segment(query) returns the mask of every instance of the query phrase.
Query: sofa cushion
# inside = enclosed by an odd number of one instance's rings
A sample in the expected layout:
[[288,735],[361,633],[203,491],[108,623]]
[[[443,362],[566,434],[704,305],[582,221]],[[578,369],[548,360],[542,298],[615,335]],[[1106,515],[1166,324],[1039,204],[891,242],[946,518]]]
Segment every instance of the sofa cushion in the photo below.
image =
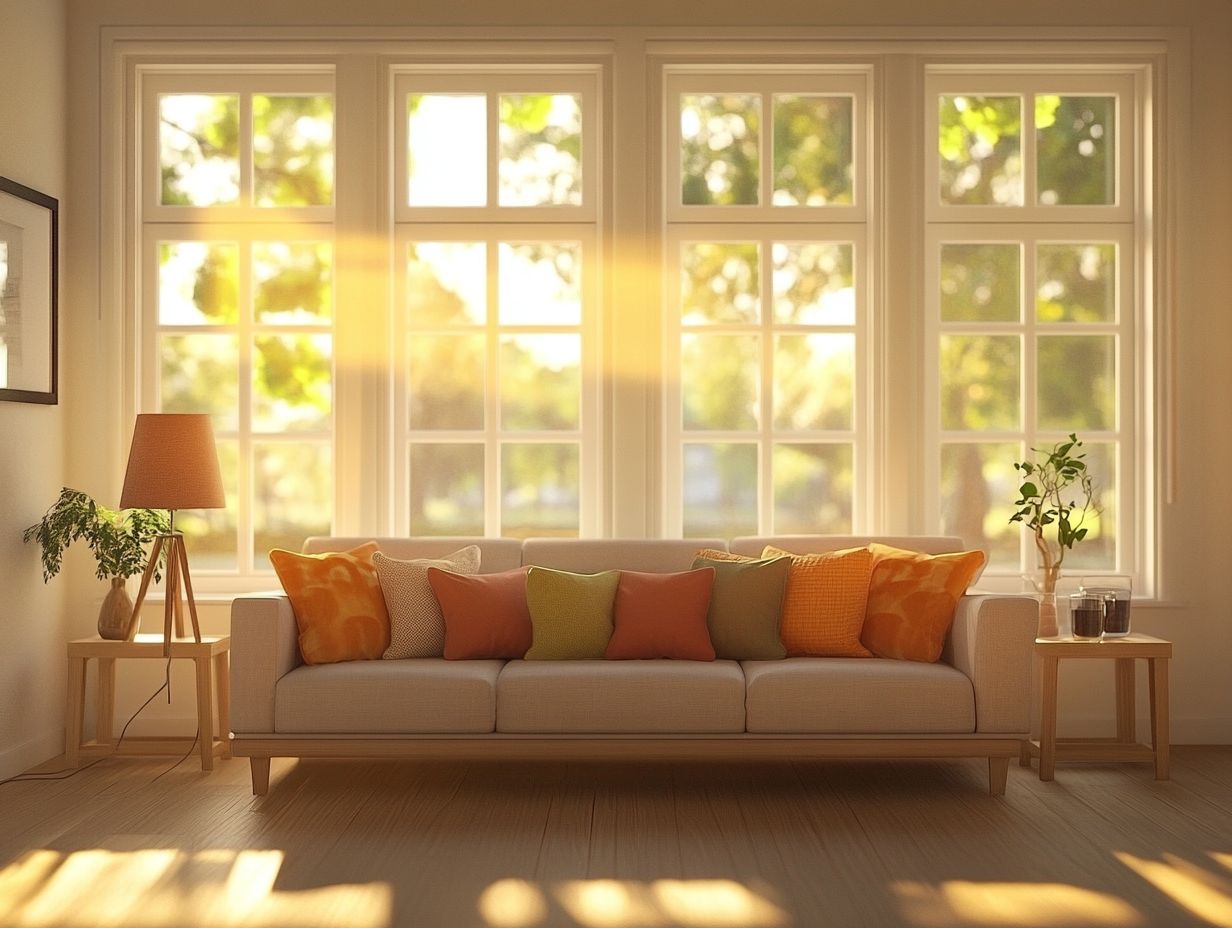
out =
[[373,559],[390,619],[390,644],[382,655],[384,659],[396,659],[438,657],[444,655],[445,625],[440,606],[427,578],[428,568],[446,569],[461,574],[476,574],[480,567],[480,548],[470,545],[437,559],[398,560],[377,552]]
[[428,568],[428,581],[439,603],[445,622],[444,658],[451,660],[522,658],[531,645],[532,629],[526,596],[527,567],[494,574],[467,576],[436,568]]
[[300,653],[307,664],[379,659],[390,641],[390,622],[373,562],[378,547],[375,542],[367,542],[348,551],[307,555],[276,549],[270,551],[269,558],[291,602],[298,628]]
[[974,692],[968,677],[949,665],[866,658],[791,658],[781,661],[748,661],[741,663],[746,677],[747,728],[752,733],[835,733],[852,734],[971,733],[975,726]]
[[512,661],[506,664],[497,683],[497,731],[515,733],[664,733],[739,732],[744,731],[745,678],[738,663],[731,661],[700,662],[664,660],[641,661],[570,661],[544,662]]
[[395,661],[373,661],[299,667],[279,679],[275,692],[275,731],[279,733],[346,734],[377,733],[480,733],[493,731],[496,707],[496,682],[503,662],[497,661],[448,662],[438,657]]
[[532,643],[524,658],[528,660],[578,660],[603,658],[613,627],[612,619],[613,603],[619,579],[619,570],[610,570],[595,574],[579,574],[539,567],[530,567],[527,577],[526,592],[532,627]]
[[621,570],[613,608],[613,633],[605,651],[606,659],[674,659],[712,661],[715,656],[707,625],[707,615],[714,583],[715,569],[703,567],[694,570],[665,574]]
[[711,640],[717,657],[721,659],[773,660],[784,657],[786,653],[780,635],[780,623],[783,600],[791,561],[785,557],[761,560],[726,555],[711,560],[703,549],[694,563],[694,567],[710,566],[715,570],[715,581],[707,619]]

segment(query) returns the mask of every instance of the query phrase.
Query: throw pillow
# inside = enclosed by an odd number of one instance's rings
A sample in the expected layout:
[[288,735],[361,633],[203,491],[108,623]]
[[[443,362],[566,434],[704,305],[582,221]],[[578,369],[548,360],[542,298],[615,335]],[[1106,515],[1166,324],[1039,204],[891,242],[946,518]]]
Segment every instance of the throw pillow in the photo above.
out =
[[390,558],[378,552],[373,559],[390,617],[390,642],[382,657],[386,659],[441,657],[444,649],[445,627],[440,607],[427,579],[427,569],[434,567],[464,574],[477,574],[480,564],[480,549],[475,545],[470,545],[439,559],[401,560]]
[[305,664],[321,664],[345,661],[378,659],[390,642],[390,622],[373,562],[378,546],[377,542],[369,542],[348,551],[307,555],[280,549],[271,550],[269,558],[290,600],[297,624],[300,651]]
[[532,566],[527,575],[526,592],[532,627],[532,645],[525,655],[526,660],[602,659],[613,630],[612,618],[613,604],[621,571],[612,570],[594,574],[580,574]]
[[426,577],[444,617],[444,657],[448,660],[483,659],[521,659],[532,644],[532,629],[526,594],[527,568],[519,568],[499,573],[468,576],[429,566]]
[[718,549],[707,549],[698,550],[695,557],[712,560],[746,562],[756,560],[755,558]]
[[872,657],[871,653],[859,642],[864,622],[873,556],[867,547],[845,549],[816,554],[796,555],[773,546],[765,546],[763,557],[790,556],[791,563],[782,611],[781,636],[788,656],[849,657]]
[[959,600],[984,564],[985,554],[981,550],[932,556],[874,543],[869,546],[874,558],[865,619],[860,641],[877,657],[933,662],[939,659]]
[[707,618],[716,572],[712,566],[694,570],[665,574],[628,571],[621,571],[614,601],[614,631],[604,653],[607,659],[671,659],[711,661],[716,658],[707,627]]
[[786,653],[780,637],[780,620],[785,589],[791,562],[785,557],[758,560],[750,559],[733,560],[697,557],[693,564],[694,568],[709,566],[715,569],[714,587],[707,618],[709,633],[716,656],[721,659],[748,660],[775,660],[784,658]]

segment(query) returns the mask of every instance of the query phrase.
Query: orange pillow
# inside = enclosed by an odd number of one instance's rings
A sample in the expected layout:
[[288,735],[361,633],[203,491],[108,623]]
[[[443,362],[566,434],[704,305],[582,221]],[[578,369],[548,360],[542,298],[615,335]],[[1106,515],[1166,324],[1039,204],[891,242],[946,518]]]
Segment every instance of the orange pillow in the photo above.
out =
[[664,658],[705,661],[714,661],[715,655],[708,631],[707,618],[716,572],[712,566],[668,574],[621,571],[613,606],[614,629],[603,656],[608,659],[649,659]]
[[873,562],[872,552],[866,547],[845,549],[815,554],[796,555],[773,546],[765,546],[762,557],[791,556],[791,564],[784,599],[780,634],[788,656],[851,657],[872,657],[860,641]]
[[865,619],[861,642],[878,657],[933,662],[939,659],[959,600],[984,565],[986,555],[981,550],[931,556],[874,543],[869,546],[874,558]]
[[355,660],[380,659],[390,642],[390,621],[372,558],[379,546],[374,540],[348,551],[308,555],[277,549],[270,552],[270,560],[291,602],[299,630],[299,648],[306,664],[319,664]]
[[527,567],[491,574],[465,575],[430,566],[426,572],[428,582],[439,604],[444,620],[444,658],[448,660],[479,659],[521,659],[532,645],[532,626],[526,593]]

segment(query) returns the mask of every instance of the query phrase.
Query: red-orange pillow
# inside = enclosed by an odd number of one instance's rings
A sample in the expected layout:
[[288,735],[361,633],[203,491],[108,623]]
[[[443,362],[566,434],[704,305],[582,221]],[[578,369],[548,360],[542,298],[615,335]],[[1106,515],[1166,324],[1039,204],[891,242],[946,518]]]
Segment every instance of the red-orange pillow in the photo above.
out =
[[448,660],[483,659],[521,659],[532,644],[532,623],[527,603],[526,586],[528,567],[491,574],[462,575],[431,566],[427,571],[427,579],[440,606],[445,626],[443,656]]
[[763,557],[791,556],[791,564],[783,604],[780,634],[788,656],[851,657],[871,657],[870,652],[859,642],[864,623],[873,559],[871,551],[866,547],[844,549],[821,553],[799,555],[768,545],[763,549]]
[[869,545],[874,560],[861,643],[878,657],[932,662],[939,660],[959,600],[984,564],[985,554],[981,550],[931,556],[874,543]]
[[688,660],[713,661],[715,657],[707,625],[707,617],[715,576],[715,568],[706,567],[669,574],[621,571],[613,606],[614,629],[605,652],[606,659],[646,659],[667,658]]
[[380,659],[390,641],[390,621],[372,558],[378,547],[377,542],[369,542],[348,551],[308,555],[277,549],[270,551],[269,558],[291,602],[299,631],[299,648],[306,664],[318,664],[356,660]]

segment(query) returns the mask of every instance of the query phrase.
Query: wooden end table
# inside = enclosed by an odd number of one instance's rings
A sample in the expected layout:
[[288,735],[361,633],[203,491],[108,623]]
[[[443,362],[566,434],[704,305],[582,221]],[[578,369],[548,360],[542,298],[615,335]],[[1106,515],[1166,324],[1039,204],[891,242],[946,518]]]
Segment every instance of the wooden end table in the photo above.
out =
[[[1093,641],[1053,638],[1036,638],[1035,650],[1040,659],[1041,685],[1041,723],[1040,740],[1023,742],[1020,758],[1021,766],[1029,766],[1031,757],[1039,756],[1039,780],[1053,781],[1056,761],[1118,762],[1153,761],[1157,781],[1169,779],[1169,720],[1168,677],[1172,642],[1143,634],[1132,633],[1127,636]],[[1057,739],[1056,734],[1058,666],[1062,659],[1115,660],[1116,737],[1101,739]],[[1135,658],[1148,661],[1152,742],[1149,746],[1136,739]]]
[[[67,644],[68,678],[66,713],[66,759],[69,767],[79,767],[82,757],[95,757],[118,753],[128,755],[156,755],[182,753],[190,747],[188,738],[125,737],[123,743],[117,744],[113,731],[115,703],[115,664],[118,659],[166,660],[162,634],[138,634],[134,641],[107,640],[96,637],[73,640]],[[229,726],[229,636],[207,636],[200,641],[175,639],[170,642],[170,659],[192,659],[196,666],[196,697],[201,765],[203,770],[213,770],[214,756],[230,757]],[[82,743],[85,699],[86,665],[91,658],[98,661],[96,705],[96,740]],[[217,738],[213,722],[215,704],[218,718]]]

